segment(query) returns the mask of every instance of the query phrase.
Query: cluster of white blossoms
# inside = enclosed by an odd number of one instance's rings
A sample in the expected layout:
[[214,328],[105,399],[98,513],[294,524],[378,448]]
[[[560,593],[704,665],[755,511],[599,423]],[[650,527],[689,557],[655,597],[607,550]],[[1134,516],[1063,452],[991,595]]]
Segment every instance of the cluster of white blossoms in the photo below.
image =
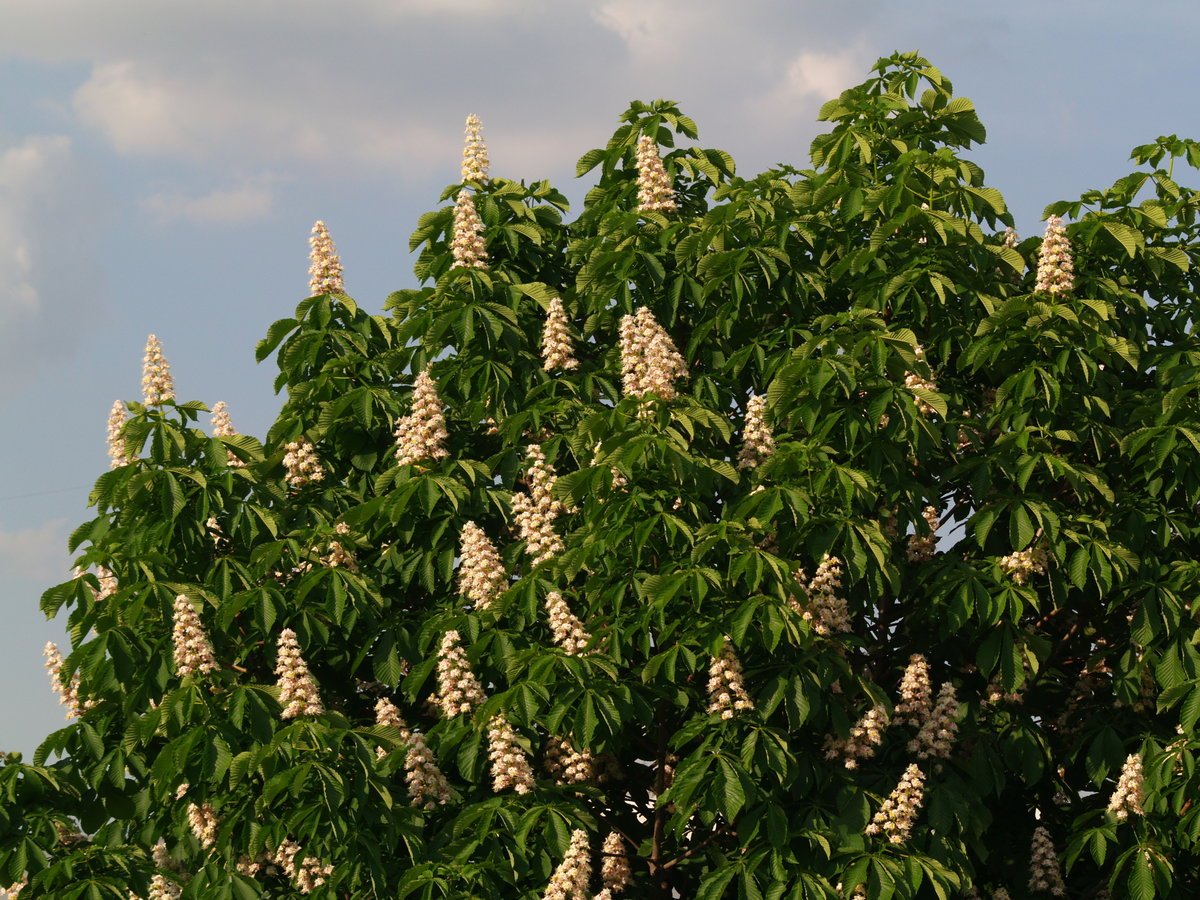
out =
[[817,633],[824,636],[839,633],[847,633],[853,630],[846,599],[837,593],[841,586],[842,568],[840,558],[825,554],[820,562],[813,578],[806,585],[807,574],[804,569],[795,570],[794,577],[806,596],[803,603],[794,597],[788,598],[792,608],[801,614]]
[[1053,841],[1047,829],[1040,825],[1034,830],[1031,843],[1029,891],[1034,892],[1044,891],[1056,896],[1066,896],[1066,890],[1060,862],[1056,853]]
[[677,395],[674,381],[688,376],[687,366],[672,339],[658,322],[649,308],[642,306],[632,315],[623,316],[620,323],[620,347],[623,390],[626,396],[642,397],[651,392],[666,400],[673,400]]
[[1039,545],[1035,543],[1029,547],[1000,558],[998,562],[1001,569],[1018,585],[1025,585],[1033,575],[1041,575],[1046,573],[1047,557],[1045,550]]
[[[95,573],[98,583],[98,589],[91,589],[94,602],[99,604],[115,594],[119,588],[118,580],[108,568],[99,564]],[[74,578],[81,578],[87,573],[81,567],[75,567],[72,574]]]
[[1018,244],[1020,239],[1018,233],[1013,227],[1009,226],[1005,230],[1003,238],[1003,246],[1010,249],[1015,248]]
[[216,551],[222,550],[226,542],[225,536],[223,531],[216,516],[210,516],[205,523],[205,528]]
[[852,727],[848,736],[844,739],[829,737],[826,742],[826,759],[830,760],[842,758],[846,769],[856,769],[860,760],[872,758],[881,744],[889,723],[889,717],[886,707],[878,704],[869,709]]
[[48,641],[44,647],[43,654],[46,660],[45,664],[53,690],[66,710],[66,719],[77,718],[95,706],[95,700],[83,700],[80,696],[80,676],[77,670],[72,676],[69,682],[64,681],[62,675],[63,658],[56,644]]
[[940,516],[939,511],[935,506],[930,505],[924,508],[922,516],[928,530],[927,534],[915,534],[908,536],[906,551],[906,556],[909,562],[918,563],[928,562],[936,554],[936,535],[939,525]]
[[457,630],[449,630],[443,637],[439,650],[437,665],[438,687],[436,701],[446,718],[473,712],[486,699],[481,684],[471,668],[467,655],[460,642],[461,638]]
[[[225,438],[237,436],[238,432],[233,425],[225,401],[219,401],[213,405],[211,412],[211,430],[214,438]],[[232,451],[227,450],[227,464],[236,467],[241,467],[246,464]]]
[[578,362],[575,357],[573,344],[568,328],[568,322],[564,307],[560,298],[554,296],[550,303],[546,323],[542,335],[541,350],[544,371],[550,372],[557,370],[569,371],[578,368]]
[[1060,216],[1051,216],[1047,221],[1047,226],[1039,254],[1035,291],[1049,294],[1053,297],[1069,294],[1074,286],[1074,267],[1072,249]]
[[765,420],[766,396],[752,394],[747,403],[743,433],[743,444],[739,453],[738,462],[738,469],[755,468],[776,451],[775,443],[770,429]]
[[182,866],[176,860],[171,857],[164,839],[160,837],[152,849],[151,856],[152,861],[155,866],[160,869],[172,871],[182,871]]
[[490,164],[486,144],[483,138],[481,120],[474,114],[469,114],[466,119],[461,173],[463,182],[474,182],[482,185],[488,181]]
[[[346,549],[341,542],[332,538],[328,543],[326,552],[320,559],[322,565],[328,568],[342,568],[352,571],[357,571],[358,564],[353,551]],[[341,536],[348,536],[351,528],[344,522],[338,522],[333,529],[335,533]],[[316,553],[317,548],[313,548]]]
[[745,690],[741,664],[729,639],[725,638],[721,653],[711,660],[707,688],[709,700],[707,711],[711,714],[718,713],[724,719],[732,719],[737,711],[754,709],[754,704]]
[[326,879],[333,874],[333,865],[323,864],[316,857],[306,856],[297,864],[297,858],[300,854],[300,845],[288,838],[281,843],[274,856],[273,860],[283,871],[296,888],[303,894],[308,894],[325,883]]
[[580,619],[573,614],[568,604],[559,591],[549,591],[545,599],[545,605],[549,618],[549,623],[554,642],[570,655],[577,655],[583,652],[593,638],[584,627]]
[[[381,698],[377,701],[375,709],[377,725],[394,728],[398,730],[402,739],[406,741],[410,738],[411,732],[396,706],[388,698]],[[383,746],[377,748],[376,754],[379,759],[386,756],[388,752]]]
[[323,294],[344,293],[343,268],[331,237],[323,221],[317,221],[312,228],[310,239],[310,293],[315,296]]
[[286,719],[302,716],[314,716],[322,714],[324,710],[317,683],[301,654],[296,634],[292,629],[286,628],[280,633],[275,671],[278,677],[279,701],[283,708],[281,716]]
[[180,594],[174,599],[173,614],[173,658],[179,676],[184,677],[195,674],[207,675],[219,668],[211,643],[197,612],[186,595]]
[[219,824],[219,820],[213,807],[207,803],[201,804],[189,803],[187,809],[187,815],[192,833],[200,843],[203,848],[209,848],[215,845]]
[[672,181],[665,169],[656,140],[648,135],[641,135],[638,141],[635,158],[638,175],[637,180],[639,200],[639,210],[644,211],[675,212],[677,208]]
[[[392,702],[386,698],[379,698],[376,707],[376,720],[378,724],[396,728],[408,746],[405,757],[406,782],[410,798],[414,806],[428,811],[447,804],[450,799],[450,787],[422,733],[409,728]],[[387,754],[382,747],[377,749],[377,755],[381,757]]]
[[307,437],[302,437],[298,440],[290,442],[286,445],[283,461],[286,482],[290,487],[298,489],[323,480],[325,475],[324,469],[313,445]]
[[[905,372],[905,388],[911,391],[918,390],[924,390],[934,392],[938,390],[936,381],[912,372]],[[933,415],[936,411],[927,401],[919,396],[914,395],[914,401],[920,413],[925,416]],[[925,362],[925,353],[923,347],[919,344],[915,346],[914,355],[918,361]]]
[[618,893],[624,891],[632,881],[632,874],[624,843],[619,833],[611,830],[602,844],[601,878],[604,888],[613,893]]
[[897,844],[908,840],[911,830],[924,799],[924,772],[914,763],[908,766],[897,786],[885,801],[865,830],[866,835],[877,835],[882,833],[890,843]]
[[477,610],[487,609],[508,583],[508,577],[496,547],[483,530],[474,521],[468,521],[463,527],[460,536],[460,559],[458,571],[458,594],[468,599]]
[[128,418],[125,405],[122,400],[116,400],[111,408],[107,423],[107,450],[110,461],[110,468],[115,469],[132,463],[136,458],[129,454],[127,445],[123,432]]
[[487,267],[488,258],[483,233],[483,224],[475,205],[472,195],[466,189],[459,191],[453,214],[452,240],[450,246],[454,267],[483,269]]
[[921,654],[912,654],[899,686],[900,698],[894,709],[894,719],[897,724],[905,724],[919,728],[931,715],[933,704],[933,695],[928,662]]
[[182,888],[160,873],[155,873],[151,879],[148,900],[176,900],[182,896]]
[[405,758],[406,782],[411,800],[415,806],[428,811],[447,804],[451,796],[448,780],[437,765],[434,755],[422,733],[414,730],[409,733],[409,746]]
[[564,548],[563,539],[554,531],[554,522],[564,510],[563,504],[552,496],[555,479],[554,469],[547,464],[544,453],[539,445],[534,444],[527,447],[529,494],[517,493],[512,496],[512,508],[521,539],[525,542],[525,551],[537,565],[561,553]]
[[568,849],[562,861],[554,871],[543,895],[543,900],[589,900],[589,884],[592,874],[588,833],[582,829],[576,829],[572,833]]
[[450,455],[445,445],[448,438],[442,402],[431,374],[431,368],[427,366],[414,380],[412,396],[412,408],[409,414],[398,419],[395,431],[395,457],[399,465],[411,465],[419,461],[443,459]]
[[1006,703],[1019,704],[1024,700],[1023,685],[1012,691],[1005,691],[1000,673],[997,673],[989,682],[985,690],[985,703],[990,704]]
[[567,739],[552,736],[547,743],[543,763],[544,770],[557,783],[562,785],[592,783],[596,782],[596,759],[588,749],[577,751]]
[[160,342],[152,333],[148,338],[145,350],[142,381],[143,400],[146,407],[160,405],[174,400],[174,384],[169,365],[164,356]]
[[1144,799],[1144,776],[1142,759],[1140,753],[1127,755],[1117,786],[1106,808],[1114,814],[1118,821],[1125,822],[1131,814],[1139,816],[1144,815],[1143,803]]
[[518,742],[516,732],[502,714],[497,714],[490,719],[488,726],[489,757],[494,791],[498,793],[510,787],[518,794],[526,794],[534,789],[534,774],[527,755]]
[[939,690],[937,698],[929,715],[921,724],[917,734],[908,744],[909,751],[914,753],[922,760],[932,758],[945,759],[949,757],[957,736],[958,727],[956,719],[959,706],[955,687],[951,682],[944,682]]

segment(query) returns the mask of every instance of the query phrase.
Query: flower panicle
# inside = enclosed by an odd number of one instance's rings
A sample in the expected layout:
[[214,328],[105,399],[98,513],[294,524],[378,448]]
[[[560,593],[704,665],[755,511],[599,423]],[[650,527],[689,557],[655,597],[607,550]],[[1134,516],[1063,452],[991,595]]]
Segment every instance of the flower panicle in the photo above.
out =
[[635,155],[639,203],[639,211],[675,212],[677,208],[672,180],[666,170],[656,142],[650,135],[643,135],[639,137]]
[[1061,863],[1057,855],[1052,837],[1045,826],[1039,825],[1034,830],[1031,842],[1030,857],[1030,870],[1029,891],[1034,892],[1047,892],[1054,896],[1066,896],[1066,887],[1063,877]]
[[605,889],[613,893],[623,892],[632,882],[632,873],[624,842],[618,832],[610,831],[602,845],[601,879]]
[[562,553],[565,547],[562,537],[555,531],[554,522],[565,510],[563,504],[552,495],[556,479],[554,468],[547,463],[544,453],[539,445],[532,444],[527,449],[529,493],[515,493],[511,501],[515,521],[521,538],[525,543],[525,552],[536,566]]
[[897,786],[885,801],[865,829],[865,835],[884,835],[890,843],[897,844],[907,841],[924,800],[924,786],[925,774],[915,763],[908,766]]
[[472,520],[464,524],[460,537],[460,561],[458,571],[458,593],[472,603],[477,610],[487,609],[508,584],[508,576],[496,547],[483,530]]
[[465,189],[459,192],[454,209],[453,216],[452,235],[450,248],[454,267],[472,269],[486,269],[488,264],[488,255],[483,235],[484,227],[471,193]]
[[472,182],[482,185],[488,182],[490,163],[487,149],[482,132],[482,122],[477,115],[471,114],[466,117],[462,165],[461,170],[462,182]]
[[534,775],[528,756],[519,743],[515,731],[504,715],[498,714],[491,718],[488,725],[488,751],[493,783],[493,790],[498,793],[510,788],[517,794],[526,794],[531,792],[535,786]]
[[319,220],[312,227],[310,238],[310,294],[314,296],[325,294],[344,293],[343,268],[330,234],[324,222]]
[[275,671],[278,677],[279,701],[283,709],[281,715],[285,720],[301,716],[316,716],[324,713],[324,706],[321,700],[317,683],[301,653],[296,633],[291,628],[286,628],[280,633]]
[[189,802],[187,809],[187,815],[192,832],[203,848],[208,849],[215,845],[220,821],[214,809],[209,803],[198,804]]
[[894,711],[894,721],[898,724],[904,724],[919,728],[931,716],[933,705],[933,697],[929,666],[924,656],[919,654],[911,654],[900,684],[900,700],[896,705]]
[[886,707],[877,703],[866,711],[852,727],[849,735],[844,739],[830,737],[826,742],[826,758],[830,760],[841,758],[846,769],[852,770],[858,767],[860,761],[872,758],[882,744],[884,735],[889,724],[889,717]]
[[285,471],[285,480],[289,487],[298,490],[309,485],[318,483],[324,480],[325,470],[313,444],[308,438],[303,436],[286,444],[283,460]]
[[1117,786],[1107,806],[1108,811],[1113,813],[1119,822],[1125,822],[1131,815],[1140,816],[1144,815],[1144,771],[1141,753],[1135,753],[1127,756],[1122,769]]
[[549,622],[554,642],[570,655],[578,655],[584,652],[593,639],[581,621],[572,611],[560,592],[552,591],[546,595],[545,604],[549,618]]
[[438,690],[436,699],[444,717],[449,718],[459,715],[471,713],[486,700],[482,687],[471,667],[469,659],[461,644],[460,634],[456,629],[445,632],[440,646],[437,663]]
[[935,702],[928,716],[921,724],[917,734],[908,746],[909,751],[915,753],[919,759],[946,759],[950,756],[958,731],[957,721],[958,701],[955,686],[949,682],[944,682],[940,688]]
[[164,355],[160,341],[154,334],[149,334],[145,348],[142,383],[144,405],[148,407],[161,405],[174,400],[174,384],[169,365]]
[[130,454],[127,442],[124,435],[124,430],[128,417],[125,405],[121,400],[116,400],[111,408],[107,423],[107,450],[110,461],[110,468],[114,469],[129,465],[135,461],[136,456]]
[[[213,406],[211,412],[211,430],[214,438],[228,438],[237,436],[238,432],[233,424],[225,401],[218,401]],[[227,464],[234,467],[242,467],[246,464],[232,451],[226,450]]]
[[851,632],[853,627],[846,598],[839,593],[842,583],[842,566],[840,558],[826,554],[819,564],[813,578],[805,584],[807,576],[804,569],[797,570],[794,575],[797,584],[801,586],[805,599],[801,601],[794,597],[789,598],[791,607],[802,615],[817,634],[824,636]]
[[929,505],[924,508],[922,515],[927,532],[923,534],[915,533],[908,537],[906,552],[906,556],[909,562],[919,564],[927,562],[933,558],[936,553],[937,533],[940,522],[940,512],[936,506]]
[[179,593],[175,598],[173,608],[173,659],[180,678],[194,675],[207,675],[220,669],[211,642],[198,614],[187,596]]
[[450,455],[445,443],[449,439],[442,403],[429,365],[416,376],[413,384],[411,412],[397,420],[395,431],[395,455],[398,465],[412,465],[421,461],[445,459]]
[[628,396],[642,398],[652,393],[667,401],[677,398],[676,380],[688,378],[687,365],[670,336],[657,320],[649,308],[642,306],[634,314],[621,317],[619,336],[623,392]]
[[729,639],[725,638],[721,653],[711,660],[708,687],[709,704],[707,710],[711,714],[719,714],[722,719],[732,719],[737,712],[754,709],[754,704],[745,690],[741,664]]
[[1075,276],[1073,254],[1061,217],[1054,215],[1047,220],[1047,226],[1039,254],[1035,287],[1036,292],[1049,294],[1053,298],[1070,294],[1074,287]]
[[564,306],[560,298],[555,297],[551,300],[542,336],[541,350],[543,361],[543,368],[546,372],[561,371],[569,371],[578,368],[578,362],[574,354],[574,347]]
[[555,870],[543,895],[543,900],[588,900],[590,894],[589,889],[592,873],[588,833],[582,829],[575,829],[572,834],[566,855]]
[[751,395],[747,402],[743,435],[743,445],[739,453],[738,464],[739,469],[755,468],[775,452],[775,443],[766,419],[766,395]]

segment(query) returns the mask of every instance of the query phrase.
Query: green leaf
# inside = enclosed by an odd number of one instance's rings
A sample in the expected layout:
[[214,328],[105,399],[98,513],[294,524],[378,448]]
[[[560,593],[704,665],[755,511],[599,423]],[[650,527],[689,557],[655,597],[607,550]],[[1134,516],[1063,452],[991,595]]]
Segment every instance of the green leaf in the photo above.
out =
[[1122,245],[1130,257],[1134,256],[1138,247],[1143,241],[1140,233],[1125,225],[1105,220],[1102,225],[1106,231]]
[[1150,862],[1139,848],[1134,850],[1131,859],[1131,863],[1127,880],[1127,887],[1131,900],[1153,900],[1156,896],[1152,867]]

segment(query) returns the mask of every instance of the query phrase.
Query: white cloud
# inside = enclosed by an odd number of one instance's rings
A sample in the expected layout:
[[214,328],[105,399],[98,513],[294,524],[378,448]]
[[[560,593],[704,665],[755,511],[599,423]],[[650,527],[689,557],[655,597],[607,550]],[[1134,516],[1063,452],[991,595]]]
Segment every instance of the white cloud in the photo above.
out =
[[53,191],[56,178],[70,163],[71,148],[69,139],[60,135],[35,135],[0,153],[0,271],[5,275],[0,280],[0,327],[7,331],[37,312],[42,300],[36,283],[38,266],[45,263],[27,225],[48,192]]
[[68,576],[70,559],[66,546],[68,534],[66,519],[54,519],[34,527],[9,530],[0,529],[0,568],[9,576],[28,579],[40,583],[60,582]]
[[436,132],[419,120],[388,116],[385,103],[368,93],[342,91],[297,60],[281,61],[275,70],[254,72],[254,60],[238,59],[226,71],[171,71],[147,62],[125,60],[98,65],[74,96],[74,107],[83,122],[101,133],[118,152],[126,155],[178,157],[205,163],[230,159],[287,160],[315,163],[367,164],[376,167],[400,167],[402,162],[421,167],[455,147],[458,136]]
[[789,100],[816,100],[819,104],[838,96],[844,90],[862,81],[865,73],[865,54],[854,49],[828,53],[812,51],[801,52],[788,62],[781,84],[776,93],[777,102],[785,103]]
[[88,81],[74,95],[74,108],[84,123],[99,130],[119,153],[170,153],[192,155],[203,123],[197,123],[187,102],[197,99],[186,89],[152,77],[133,61],[97,65]]
[[94,182],[87,176],[67,136],[31,134],[6,147],[0,142],[0,380],[11,388],[32,377],[42,364],[52,363],[73,352],[81,335],[93,324],[93,312],[103,301],[103,281],[98,264],[98,238],[105,213]]
[[272,212],[274,196],[267,184],[247,182],[235,187],[217,189],[197,196],[175,191],[157,192],[141,200],[141,208],[160,222],[186,221],[201,224],[220,224],[241,222],[266,217]]
[[593,11],[594,21],[614,32],[624,43],[628,52],[636,59],[642,61],[665,60],[677,57],[688,44],[681,27],[693,21],[691,12],[672,0],[609,0]]

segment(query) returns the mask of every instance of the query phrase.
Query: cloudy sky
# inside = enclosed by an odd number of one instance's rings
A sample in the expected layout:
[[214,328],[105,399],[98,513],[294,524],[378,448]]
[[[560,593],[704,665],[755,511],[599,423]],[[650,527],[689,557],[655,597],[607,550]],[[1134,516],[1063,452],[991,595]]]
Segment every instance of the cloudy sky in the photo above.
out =
[[36,603],[42,589],[67,577],[66,534],[85,517],[88,486],[106,466],[103,427],[114,398],[138,398],[141,354],[148,332],[161,337],[182,399],[227,400],[238,429],[262,436],[276,409],[270,365],[253,365],[254,342],[307,293],[307,234],[315,218],[327,221],[345,263],[347,288],[365,307],[378,309],[389,291],[413,284],[406,240],[420,213],[434,207],[442,187],[457,179],[463,118],[472,111],[482,116],[496,175],[551,179],[577,201],[584,191],[572,178],[575,159],[606,140],[630,99],[673,98],[700,123],[701,143],[731,151],[744,175],[781,161],[804,165],[820,103],[863,79],[874,60],[895,50],[920,50],[976,102],[990,139],[974,156],[1008,200],[1022,233],[1035,233],[1043,204],[1110,183],[1129,171],[1128,149],[1164,133],[1197,136],[1200,6],[1169,0],[1137,5],[1075,1],[999,3],[770,0],[341,0],[212,0],[190,4],[140,0],[0,0],[0,384],[4,442],[0,443],[0,684],[0,750],[31,748],[63,719],[41,671],[40,646],[62,638],[61,624],[43,622]]

